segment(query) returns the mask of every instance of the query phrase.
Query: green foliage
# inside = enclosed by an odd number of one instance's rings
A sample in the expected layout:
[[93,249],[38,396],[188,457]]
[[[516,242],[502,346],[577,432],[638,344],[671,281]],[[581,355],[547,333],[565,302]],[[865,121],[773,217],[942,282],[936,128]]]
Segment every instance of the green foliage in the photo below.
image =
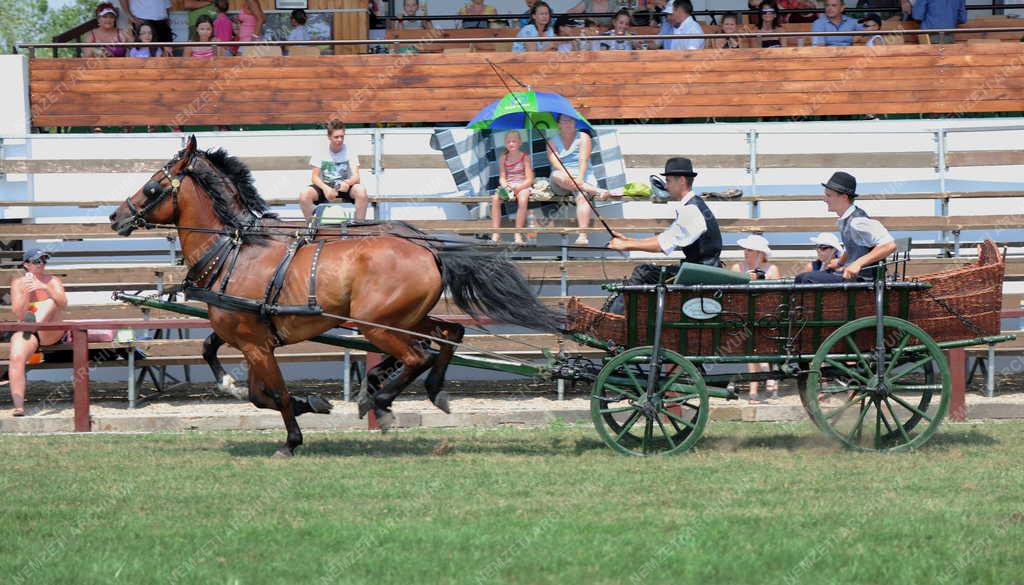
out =
[[[0,53],[11,53],[15,43],[48,42],[55,36],[79,25],[93,18],[96,0],[79,0],[58,9],[51,9],[46,0],[0,0],[0,44]],[[42,52],[38,56],[45,56]]]
[[1023,422],[947,425],[919,452],[886,454],[845,452],[808,423],[713,423],[694,451],[679,456],[644,459],[616,455],[599,441],[590,425],[533,428],[416,430],[385,435],[347,432],[308,432],[298,456],[290,460],[271,459],[285,432],[64,436],[0,436],[4,463],[0,478],[0,582],[35,584],[354,584],[397,585],[521,583],[535,585],[744,584],[1019,583],[1024,562]]

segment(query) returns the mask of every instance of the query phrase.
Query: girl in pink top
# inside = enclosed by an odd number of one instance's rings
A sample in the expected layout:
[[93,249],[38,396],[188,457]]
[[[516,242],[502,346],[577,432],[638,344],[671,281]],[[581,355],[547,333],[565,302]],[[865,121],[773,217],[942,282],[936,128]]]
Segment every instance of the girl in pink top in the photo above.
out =
[[[214,4],[218,11],[217,15],[213,22],[214,37],[220,41],[234,41],[234,37],[233,24],[231,18],[227,15],[228,5],[228,0],[215,0]],[[230,52],[226,48],[225,53]]]
[[[505,134],[504,141],[506,149],[499,159],[499,181],[500,187],[491,202],[492,228],[500,228],[501,215],[502,191],[516,200],[517,208],[515,223],[516,228],[525,228],[529,200],[534,179],[532,163],[528,154],[520,150],[522,145],[522,138],[518,131],[510,130]],[[517,232],[514,237],[515,244],[523,244],[523,239],[521,233]],[[493,233],[492,240],[499,241],[501,236],[497,233]]]
[[239,41],[251,41],[259,38],[263,28],[266,18],[257,0],[244,0],[238,16],[239,27],[238,38]]
[[[194,42],[208,42],[214,40],[213,33],[213,20],[207,15],[200,15],[196,22],[194,38],[190,39]],[[219,47],[209,46],[190,47],[185,47],[183,57],[210,58],[222,54]]]

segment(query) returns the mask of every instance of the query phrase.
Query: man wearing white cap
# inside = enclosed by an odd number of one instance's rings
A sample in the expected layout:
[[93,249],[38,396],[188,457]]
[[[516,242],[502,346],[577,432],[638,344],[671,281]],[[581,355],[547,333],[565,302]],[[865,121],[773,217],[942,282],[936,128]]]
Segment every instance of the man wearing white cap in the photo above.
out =
[[839,171],[834,173],[827,183],[821,183],[825,188],[824,199],[829,210],[839,217],[838,223],[840,236],[844,250],[835,268],[836,272],[817,271],[798,274],[795,283],[836,283],[848,280],[872,280],[875,275],[875,265],[894,252],[896,247],[894,239],[885,227],[878,221],[870,218],[867,213],[854,204],[856,197],[856,179],[848,173]]
[[730,269],[736,272],[746,273],[753,279],[777,279],[781,277],[778,267],[773,264],[769,264],[767,260],[771,252],[768,240],[760,235],[753,235],[740,239],[737,243],[744,251],[744,261],[731,265]]

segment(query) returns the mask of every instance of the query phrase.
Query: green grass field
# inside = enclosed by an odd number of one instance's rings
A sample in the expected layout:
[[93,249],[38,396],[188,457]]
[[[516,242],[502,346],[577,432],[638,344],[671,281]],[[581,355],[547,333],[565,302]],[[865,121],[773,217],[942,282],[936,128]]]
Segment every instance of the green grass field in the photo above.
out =
[[592,427],[557,425],[540,429],[412,431],[381,436],[364,433],[308,433],[301,454],[292,460],[269,459],[284,433],[232,433],[175,435],[0,437],[3,466],[0,476],[0,583],[136,584],[421,583],[786,583],[1021,583],[1024,552],[1024,423],[946,424],[923,450],[907,454],[852,453],[828,443],[808,422],[791,424],[712,423],[695,452],[667,458],[636,459],[616,455],[598,441]]

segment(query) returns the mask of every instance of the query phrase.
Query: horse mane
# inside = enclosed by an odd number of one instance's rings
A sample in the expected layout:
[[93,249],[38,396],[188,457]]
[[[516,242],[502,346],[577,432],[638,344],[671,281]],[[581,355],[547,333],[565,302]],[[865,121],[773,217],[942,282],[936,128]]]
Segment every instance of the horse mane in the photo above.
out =
[[[203,186],[211,197],[214,212],[225,226],[240,229],[251,227],[257,218],[276,219],[278,214],[270,212],[268,205],[259,194],[255,186],[250,169],[239,158],[229,155],[222,147],[212,151],[199,151],[195,154],[208,162],[213,169],[200,165],[192,167],[191,173]],[[240,216],[236,210],[235,203],[248,213]],[[246,239],[260,235],[250,233]]]

